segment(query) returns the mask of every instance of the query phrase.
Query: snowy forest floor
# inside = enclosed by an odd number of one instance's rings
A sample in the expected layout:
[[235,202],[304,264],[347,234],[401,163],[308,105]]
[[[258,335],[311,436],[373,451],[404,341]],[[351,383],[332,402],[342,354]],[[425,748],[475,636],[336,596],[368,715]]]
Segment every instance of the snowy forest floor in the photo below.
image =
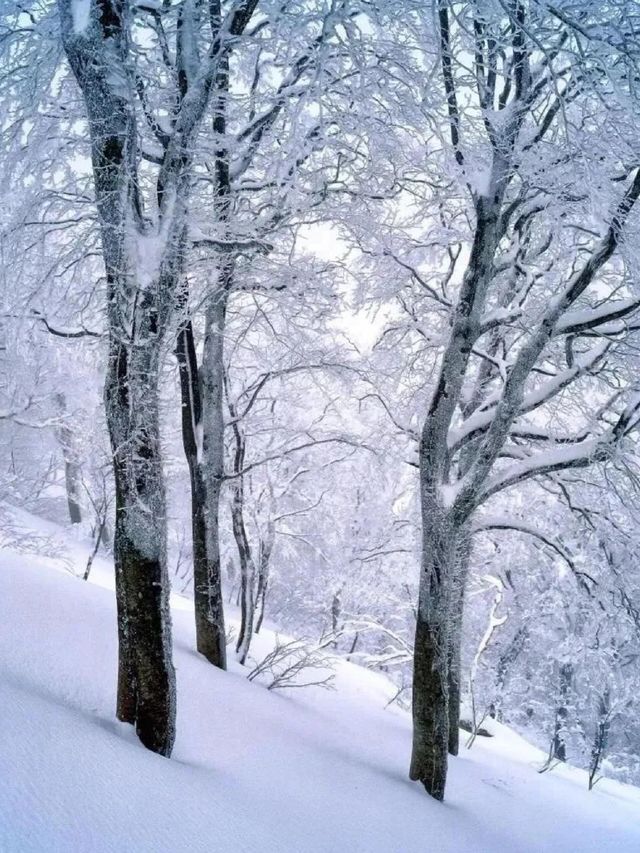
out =
[[[202,851],[222,853],[405,853],[493,851],[617,851],[640,851],[640,789],[604,780],[589,794],[585,772],[566,766],[539,775],[544,755],[506,727],[494,725],[495,738],[477,738],[473,748],[452,761],[446,804],[432,802],[407,776],[411,736],[409,715],[396,707],[384,708],[395,689],[384,677],[344,661],[336,661],[334,691],[315,687],[275,692],[245,678],[249,670],[233,663],[228,674],[215,670],[195,653],[191,602],[177,595],[173,597],[174,651],[178,682],[178,736],[172,761],[156,756],[138,744],[130,727],[115,722],[116,630],[112,567],[106,559],[97,559],[88,584],[71,574],[83,574],[90,545],[54,524],[4,506],[3,513],[20,532],[19,545],[8,535],[0,552],[0,845],[1,853],[107,853],[173,853]],[[275,642],[275,632],[264,629],[251,653],[258,660]]]

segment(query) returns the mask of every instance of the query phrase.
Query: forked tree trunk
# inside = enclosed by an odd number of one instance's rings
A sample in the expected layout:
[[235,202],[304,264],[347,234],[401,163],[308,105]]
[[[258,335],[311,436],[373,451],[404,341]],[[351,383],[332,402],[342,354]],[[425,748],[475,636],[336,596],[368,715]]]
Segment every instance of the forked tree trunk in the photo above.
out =
[[[202,401],[193,330],[191,321],[187,319],[182,324],[178,334],[176,351],[179,367],[182,404],[182,429],[183,443],[190,474],[191,496],[191,516],[194,588],[194,602],[197,650],[212,664],[226,670],[226,644],[220,575],[219,548],[211,548],[212,560],[208,546],[208,522],[217,524],[217,512],[214,504],[220,500],[214,492],[213,500],[209,503],[203,467],[202,450]],[[216,552],[218,556],[217,564],[215,558]]]
[[171,629],[165,532],[166,507],[159,435],[158,408],[158,370],[159,348],[149,341],[154,335],[153,320],[146,332],[146,346],[130,347],[111,338],[109,365],[105,388],[106,412],[113,454],[116,491],[116,589],[118,612],[119,657],[118,698],[117,715],[121,720],[135,724],[138,737],[147,748],[167,756],[171,754],[175,736],[175,674],[171,658]]
[[[255,0],[242,2],[230,17],[228,32],[223,24],[221,4],[211,4],[208,26],[213,30],[215,50],[194,75],[183,50],[194,34],[176,38],[176,110],[159,139],[164,149],[155,184],[153,216],[145,216],[142,183],[139,179],[140,142],[136,90],[145,83],[131,73],[135,51],[132,35],[134,5],[120,0],[97,0],[87,4],[87,20],[79,28],[74,0],[57,0],[64,49],[83,94],[90,131],[93,178],[107,282],[107,312],[109,331],[109,357],[104,397],[113,456],[116,492],[116,524],[115,541],[119,644],[118,717],[135,724],[140,740],[153,751],[169,756],[175,736],[175,675],[171,659],[171,637],[166,549],[166,509],[158,424],[158,383],[161,351],[180,295],[189,204],[193,142],[209,107],[212,88],[222,93],[216,100],[215,114],[223,114],[228,66],[226,35],[241,36],[255,9]],[[208,614],[213,624],[222,626],[219,545],[217,535],[218,502],[223,477],[222,362],[216,351],[222,348],[226,295],[223,266],[222,299],[214,299],[207,313],[207,340],[212,341],[213,371],[206,377],[203,404],[203,433],[209,431],[202,444],[209,515],[207,520]],[[193,3],[181,5],[179,26],[188,31],[195,23]],[[139,251],[151,234],[160,249],[157,270],[146,252]],[[224,184],[229,187],[228,167]]]

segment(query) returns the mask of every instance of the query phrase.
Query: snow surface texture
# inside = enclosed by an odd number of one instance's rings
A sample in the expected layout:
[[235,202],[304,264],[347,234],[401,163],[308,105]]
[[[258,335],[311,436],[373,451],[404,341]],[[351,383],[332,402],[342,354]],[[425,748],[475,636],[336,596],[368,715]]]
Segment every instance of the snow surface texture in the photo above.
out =
[[[640,789],[604,780],[589,794],[585,773],[567,766],[539,775],[544,756],[508,729],[496,725],[494,739],[480,739],[452,763],[446,804],[432,802],[407,776],[411,735],[408,714],[383,707],[395,691],[385,678],[344,661],[337,662],[334,692],[315,687],[272,693],[244,677],[248,671],[234,664],[230,673],[216,671],[195,653],[190,601],[173,598],[175,660],[178,677],[178,737],[172,761],[149,753],[137,742],[130,727],[115,722],[116,632],[112,571],[107,560],[97,559],[89,584],[71,575],[70,564],[81,575],[90,546],[52,524],[13,510],[14,522],[41,544],[50,543],[51,555],[17,553],[11,541],[0,553],[0,847],[1,853],[112,853],[178,853],[182,851],[228,853],[379,853],[577,851],[640,852]],[[274,643],[274,633],[264,629],[252,654],[258,660]]]

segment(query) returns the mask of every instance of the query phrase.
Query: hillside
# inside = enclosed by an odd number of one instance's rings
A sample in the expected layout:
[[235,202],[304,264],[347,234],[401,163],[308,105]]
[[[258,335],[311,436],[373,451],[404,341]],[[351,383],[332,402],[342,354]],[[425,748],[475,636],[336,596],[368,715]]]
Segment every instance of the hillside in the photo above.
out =
[[[145,751],[127,728],[113,719],[116,660],[115,612],[110,565],[100,558],[89,582],[81,582],[68,569],[83,569],[89,547],[55,525],[12,510],[13,521],[24,531],[26,545],[38,538],[40,554],[18,553],[10,541],[0,554],[0,849],[3,853],[168,852],[193,851],[288,853],[413,853],[455,851],[640,851],[640,790],[604,780],[589,794],[584,772],[567,767],[539,775],[543,755],[505,727],[496,726],[494,739],[481,739],[452,764],[446,804],[432,802],[406,776],[410,742],[409,718],[402,710],[384,708],[394,689],[384,678],[343,661],[336,662],[335,690],[312,688],[275,692],[245,678],[247,671],[234,664],[229,674],[214,670],[195,654],[190,601],[175,596],[173,604],[175,660],[178,677],[178,737],[172,761]],[[260,657],[274,641],[274,633],[264,631],[254,657]]]

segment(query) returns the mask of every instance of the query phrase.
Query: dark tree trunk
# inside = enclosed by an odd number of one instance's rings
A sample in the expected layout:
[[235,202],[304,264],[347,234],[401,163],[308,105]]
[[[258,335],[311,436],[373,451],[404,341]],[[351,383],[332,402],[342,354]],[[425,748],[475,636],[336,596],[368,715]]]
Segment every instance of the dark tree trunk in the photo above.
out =
[[461,655],[463,628],[465,592],[470,554],[470,542],[464,541],[453,569],[450,609],[449,668],[449,735],[448,748],[450,754],[456,756],[459,752],[459,731],[461,700],[462,668]]
[[256,608],[256,598],[255,594],[256,572],[252,551],[244,520],[244,466],[246,445],[238,411],[228,392],[227,402],[231,418],[232,433],[234,440],[232,497],[231,504],[232,530],[238,551],[240,570],[240,591],[241,623],[236,648],[240,664],[245,664],[253,634]]
[[[113,454],[116,491],[116,525],[115,544],[119,647],[118,718],[127,722],[135,722],[138,737],[147,748],[167,756],[171,754],[175,735],[175,674],[171,658],[171,627],[165,537],[166,511],[159,434],[157,397],[158,383],[158,348],[152,345],[128,347],[112,338],[105,392],[106,410]],[[146,331],[153,338],[154,320]]]
[[257,617],[255,629],[255,633],[258,634],[261,628],[264,619],[266,599],[268,588],[271,553],[273,548],[275,533],[273,521],[269,521],[266,534],[260,545],[260,551],[258,569],[258,577],[256,597],[256,603]]
[[559,699],[556,711],[554,734],[551,753],[553,758],[560,761],[565,762],[567,757],[566,746],[566,731],[567,721],[569,713],[568,708],[569,696],[573,675],[573,665],[570,663],[564,663],[560,665],[559,678]]
[[[116,515],[114,543],[114,555],[118,635],[118,671],[116,715],[119,720],[134,725],[136,718],[136,691],[135,670],[129,624],[127,617],[122,561],[119,555],[119,545],[122,540],[122,535],[118,531],[118,514],[116,510]],[[116,498],[116,502],[118,506],[122,505],[122,501]]]
[[352,643],[350,647],[347,659],[350,659],[350,656],[354,654],[356,650],[358,644],[359,638],[359,632],[355,632]]
[[[443,800],[446,781],[449,733],[448,684],[448,670],[446,649],[447,635],[446,626],[439,620],[424,615],[425,607],[419,608],[415,638],[412,705],[413,721],[413,739],[410,772],[410,779],[421,782],[429,794],[437,800]],[[433,598],[437,604],[437,593]]]
[[451,755],[457,756],[459,752],[459,729],[461,702],[461,663],[460,659],[461,647],[461,635],[452,631],[449,653],[449,727],[448,750]]
[[206,529],[207,576],[199,586],[196,597],[196,619],[201,623],[211,620],[217,636],[216,654],[222,659],[222,668],[226,668],[226,653],[224,623],[224,608],[222,594],[222,574],[220,544],[220,505],[224,474],[224,341],[227,301],[232,279],[232,266],[223,263],[219,286],[207,306],[205,320],[205,336],[201,377],[203,416],[202,448],[203,458],[201,469],[206,493],[206,507],[204,511],[204,525]]
[[[179,366],[182,404],[182,429],[183,443],[190,473],[191,495],[191,515],[194,587],[194,602],[197,650],[212,664],[226,670],[226,644],[219,558],[219,549],[212,549],[213,560],[209,557],[207,522],[217,527],[219,495],[214,494],[209,503],[202,461],[202,401],[193,330],[190,319],[185,319],[178,332],[176,352]],[[215,558],[216,552],[218,556],[217,564]]]
[[413,718],[413,741],[410,771],[410,778],[421,783],[429,794],[437,800],[443,800],[446,783],[449,741],[449,669],[451,632],[450,605],[452,573],[455,566],[452,557],[454,532],[445,520],[444,514],[433,506],[427,519],[423,509],[423,551],[414,652],[412,708]]
[[241,665],[245,663],[252,639],[255,616],[255,565],[244,521],[244,482],[243,471],[245,455],[245,446],[244,437],[238,421],[238,415],[233,403],[229,400],[229,408],[232,419],[232,430],[235,442],[233,465],[234,479],[231,505],[232,527],[239,557],[240,573],[240,591],[241,623],[236,648]]
[[245,663],[252,639],[255,616],[255,568],[250,546],[244,522],[243,511],[244,490],[241,476],[234,485],[234,489],[231,508],[233,532],[239,555],[241,592],[240,596],[241,612],[241,624],[236,649],[241,664]]
[[609,688],[605,688],[603,694],[599,697],[598,704],[598,720],[591,752],[589,770],[588,785],[590,791],[592,789],[599,779],[597,775],[603,759],[607,751],[610,729],[611,701]]

